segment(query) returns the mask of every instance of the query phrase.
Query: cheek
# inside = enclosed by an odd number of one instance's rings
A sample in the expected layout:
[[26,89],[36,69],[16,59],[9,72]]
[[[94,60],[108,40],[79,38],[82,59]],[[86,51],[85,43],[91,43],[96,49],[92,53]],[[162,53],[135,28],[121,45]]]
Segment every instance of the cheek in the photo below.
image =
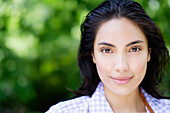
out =
[[142,58],[140,59],[141,60],[137,59],[134,61],[133,62],[135,63],[131,64],[131,69],[135,75],[140,76],[139,78],[144,77],[146,72],[147,66],[147,57]]
[[109,61],[104,59],[105,58],[99,57],[101,58],[97,58],[96,61],[96,66],[98,74],[100,77],[106,77],[106,76],[111,74],[112,72],[111,66],[112,67]]

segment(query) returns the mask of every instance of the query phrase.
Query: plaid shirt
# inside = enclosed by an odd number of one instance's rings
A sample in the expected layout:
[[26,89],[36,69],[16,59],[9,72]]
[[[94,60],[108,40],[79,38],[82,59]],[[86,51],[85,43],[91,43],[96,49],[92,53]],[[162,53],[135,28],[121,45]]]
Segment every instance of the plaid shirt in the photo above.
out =
[[[51,107],[46,113],[113,113],[113,112],[107,100],[106,99],[104,91],[103,83],[101,82],[100,82],[91,98],[88,96],[83,96],[70,100],[66,100],[68,101],[61,102]],[[155,113],[170,113],[170,100],[166,99],[157,99],[153,97],[147,93],[146,93],[144,89],[141,88],[141,90],[144,96],[148,103]],[[150,113],[146,106],[145,106],[147,113]]]

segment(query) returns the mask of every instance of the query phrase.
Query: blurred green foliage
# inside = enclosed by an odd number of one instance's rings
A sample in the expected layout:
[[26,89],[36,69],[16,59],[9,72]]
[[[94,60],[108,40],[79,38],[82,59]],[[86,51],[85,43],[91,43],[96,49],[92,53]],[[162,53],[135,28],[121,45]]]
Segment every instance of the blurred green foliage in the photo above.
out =
[[[77,52],[80,39],[80,26],[85,15],[104,0],[0,0],[0,113],[21,113],[32,112],[37,113],[47,111],[51,105],[53,105],[60,101],[68,99],[72,96],[72,93],[67,90],[67,88],[76,89],[82,79],[79,76],[79,72],[76,59]],[[144,8],[148,14],[160,27],[165,38],[166,43],[170,50],[170,20],[169,22],[170,14],[170,0],[137,0]],[[161,86],[161,90],[165,90],[165,95],[170,95],[170,82],[169,75],[164,77],[164,82]]]

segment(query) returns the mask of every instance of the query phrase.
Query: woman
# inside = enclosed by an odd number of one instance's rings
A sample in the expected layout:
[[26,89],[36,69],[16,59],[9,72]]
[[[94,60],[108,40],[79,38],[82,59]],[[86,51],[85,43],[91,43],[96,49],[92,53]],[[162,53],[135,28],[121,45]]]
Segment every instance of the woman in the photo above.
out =
[[170,101],[160,94],[156,88],[165,73],[165,67],[168,61],[169,55],[160,31],[156,25],[145,12],[141,6],[136,2],[129,0],[109,0],[104,2],[96,8],[89,13],[86,17],[84,22],[81,27],[81,41],[78,54],[78,64],[80,69],[81,75],[83,78],[83,83],[79,90],[74,92],[77,98],[63,102],[57,104],[50,108],[50,109],[47,113],[94,113],[113,113],[111,112],[120,113],[145,112],[150,113],[154,112],[159,113],[166,113],[170,112]]

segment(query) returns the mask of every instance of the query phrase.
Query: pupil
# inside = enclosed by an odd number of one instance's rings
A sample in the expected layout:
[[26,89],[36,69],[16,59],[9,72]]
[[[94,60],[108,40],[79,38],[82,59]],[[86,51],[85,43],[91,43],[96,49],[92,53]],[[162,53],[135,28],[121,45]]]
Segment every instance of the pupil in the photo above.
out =
[[106,52],[109,53],[110,52],[109,49],[106,49]]
[[134,52],[138,50],[135,48],[134,47],[132,51],[134,51]]

